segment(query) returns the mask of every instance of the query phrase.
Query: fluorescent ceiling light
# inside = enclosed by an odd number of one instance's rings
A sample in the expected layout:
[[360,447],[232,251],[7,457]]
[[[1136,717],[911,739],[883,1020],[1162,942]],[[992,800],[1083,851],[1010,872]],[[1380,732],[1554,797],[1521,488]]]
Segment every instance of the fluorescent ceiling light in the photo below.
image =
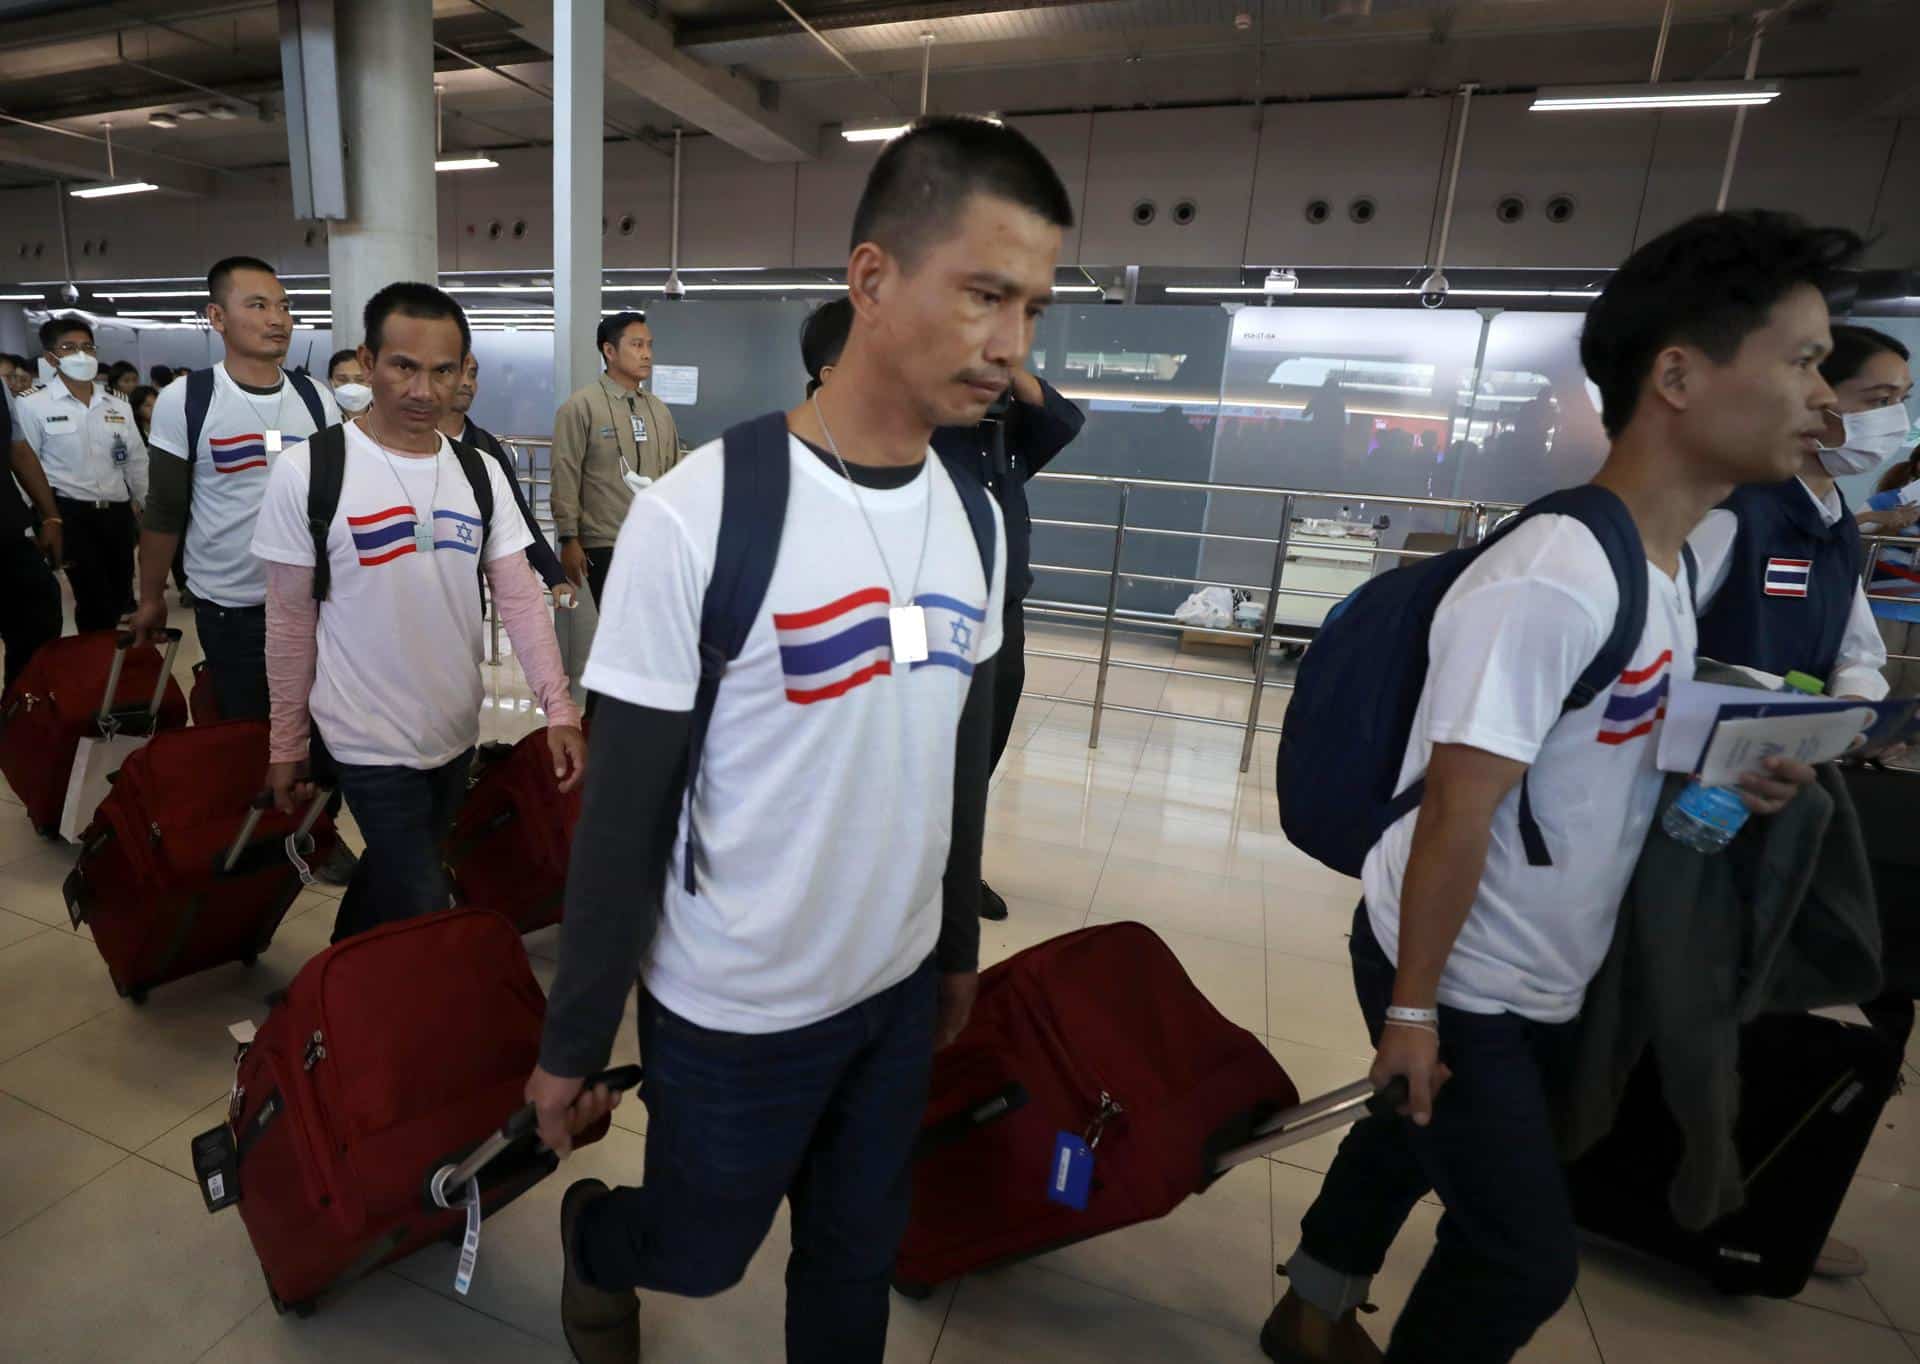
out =
[[1748,81],[1663,83],[1545,88],[1538,91],[1530,107],[1531,111],[1574,111],[1712,108],[1765,105],[1781,95],[1779,81]]
[[36,293],[30,294],[0,294],[0,301],[9,302],[39,302],[44,301],[43,295]]
[[499,163],[485,154],[467,157],[445,158],[436,160],[434,169],[438,172],[477,170],[497,168]]
[[890,140],[906,132],[910,125],[906,124],[897,124],[874,127],[856,127],[842,128],[842,139],[852,143],[881,142]]
[[96,290],[97,296],[109,300],[132,299],[181,298],[199,298],[205,296],[205,289],[133,291],[112,291]]
[[70,197],[85,199],[104,198],[157,191],[160,186],[143,180],[130,182],[112,182],[82,187],[70,191]]

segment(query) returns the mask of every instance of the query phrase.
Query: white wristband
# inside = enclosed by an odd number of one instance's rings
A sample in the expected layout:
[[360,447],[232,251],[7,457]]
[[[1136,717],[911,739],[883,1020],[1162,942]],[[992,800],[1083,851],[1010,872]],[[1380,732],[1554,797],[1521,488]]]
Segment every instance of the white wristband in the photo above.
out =
[[1437,1009],[1390,1006],[1385,1011],[1386,1020],[1392,1022],[1431,1025],[1437,1025],[1439,1017]]

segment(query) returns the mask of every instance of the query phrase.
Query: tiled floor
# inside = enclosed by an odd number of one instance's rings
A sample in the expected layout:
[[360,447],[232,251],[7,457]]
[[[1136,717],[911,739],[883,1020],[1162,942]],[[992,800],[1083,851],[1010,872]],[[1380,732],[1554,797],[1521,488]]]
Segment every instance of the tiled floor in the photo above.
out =
[[[0,792],[0,1360],[15,1361],[564,1361],[557,1316],[556,1178],[487,1223],[472,1295],[452,1294],[453,1253],[438,1248],[364,1282],[305,1322],[274,1315],[237,1214],[208,1217],[188,1174],[187,1137],[217,1121],[231,1073],[227,1023],[264,1014],[260,1000],[327,940],[334,900],[309,892],[256,969],[226,968],[156,992],[143,1010],[117,999],[86,935],[68,929],[58,888],[71,854],[35,841],[17,804]],[[994,783],[987,874],[1013,906],[1007,923],[982,926],[989,961],[1083,923],[1129,916],[1156,927],[1223,1013],[1263,1035],[1306,1093],[1337,1086],[1362,1074],[1368,1051],[1342,963],[1355,885],[1303,859],[1279,837],[1272,788],[1273,740],[1261,738],[1250,773],[1238,774],[1238,730],[1112,713],[1097,752],[1086,748],[1086,707],[1031,701]],[[1253,1335],[1281,1287],[1272,1265],[1287,1254],[1337,1139],[1327,1137],[1240,1169],[1163,1221],[950,1286],[923,1303],[895,1301],[888,1358],[936,1363],[1260,1361]],[[1798,1303],[1721,1298],[1670,1270],[1596,1247],[1586,1256],[1578,1294],[1525,1352],[1526,1361],[1913,1364],[1920,1359],[1920,1089],[1894,1099],[1842,1215],[1840,1231],[1868,1250],[1873,1272],[1853,1284],[1816,1286]],[[777,1227],[740,1287],[705,1303],[649,1297],[642,1312],[652,1364],[778,1360],[784,1231]],[[1108,696],[1125,704],[1231,716],[1247,688],[1120,672]],[[610,1138],[572,1161],[567,1173],[636,1180],[644,1154],[644,1109],[627,1104]],[[1382,1333],[1410,1289],[1440,1212],[1421,1205],[1375,1287]],[[511,662],[494,671],[487,737],[511,737],[535,722]],[[1090,668],[1035,658],[1032,690],[1090,696]],[[1094,641],[1062,631],[1035,630],[1035,647],[1090,653]],[[1169,654],[1157,641],[1119,640],[1116,655],[1143,662]],[[557,930],[529,938],[539,972],[550,979]],[[1231,672],[1239,659],[1181,656],[1181,666]]]

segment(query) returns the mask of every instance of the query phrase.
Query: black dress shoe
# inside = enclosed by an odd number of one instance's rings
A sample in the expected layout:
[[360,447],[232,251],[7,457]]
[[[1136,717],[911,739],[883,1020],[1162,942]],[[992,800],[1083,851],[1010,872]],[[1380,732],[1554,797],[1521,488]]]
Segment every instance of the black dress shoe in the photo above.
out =
[[997,922],[1006,920],[1010,915],[1006,900],[983,880],[981,886],[980,918]]

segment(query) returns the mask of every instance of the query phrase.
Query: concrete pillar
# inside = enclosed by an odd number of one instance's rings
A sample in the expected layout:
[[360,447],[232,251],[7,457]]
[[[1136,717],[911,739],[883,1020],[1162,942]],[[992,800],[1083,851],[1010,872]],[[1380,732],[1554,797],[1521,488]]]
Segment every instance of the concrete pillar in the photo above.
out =
[[600,320],[603,249],[601,231],[604,197],[605,0],[554,0],[554,132],[553,177],[555,223],[554,238],[554,394],[557,402],[592,380],[602,367],[593,336]]
[[358,344],[362,338],[361,315],[369,296],[397,280],[437,281],[438,263],[433,84],[433,5],[430,0],[338,0],[337,35],[349,218],[329,225],[329,260],[335,348]]

